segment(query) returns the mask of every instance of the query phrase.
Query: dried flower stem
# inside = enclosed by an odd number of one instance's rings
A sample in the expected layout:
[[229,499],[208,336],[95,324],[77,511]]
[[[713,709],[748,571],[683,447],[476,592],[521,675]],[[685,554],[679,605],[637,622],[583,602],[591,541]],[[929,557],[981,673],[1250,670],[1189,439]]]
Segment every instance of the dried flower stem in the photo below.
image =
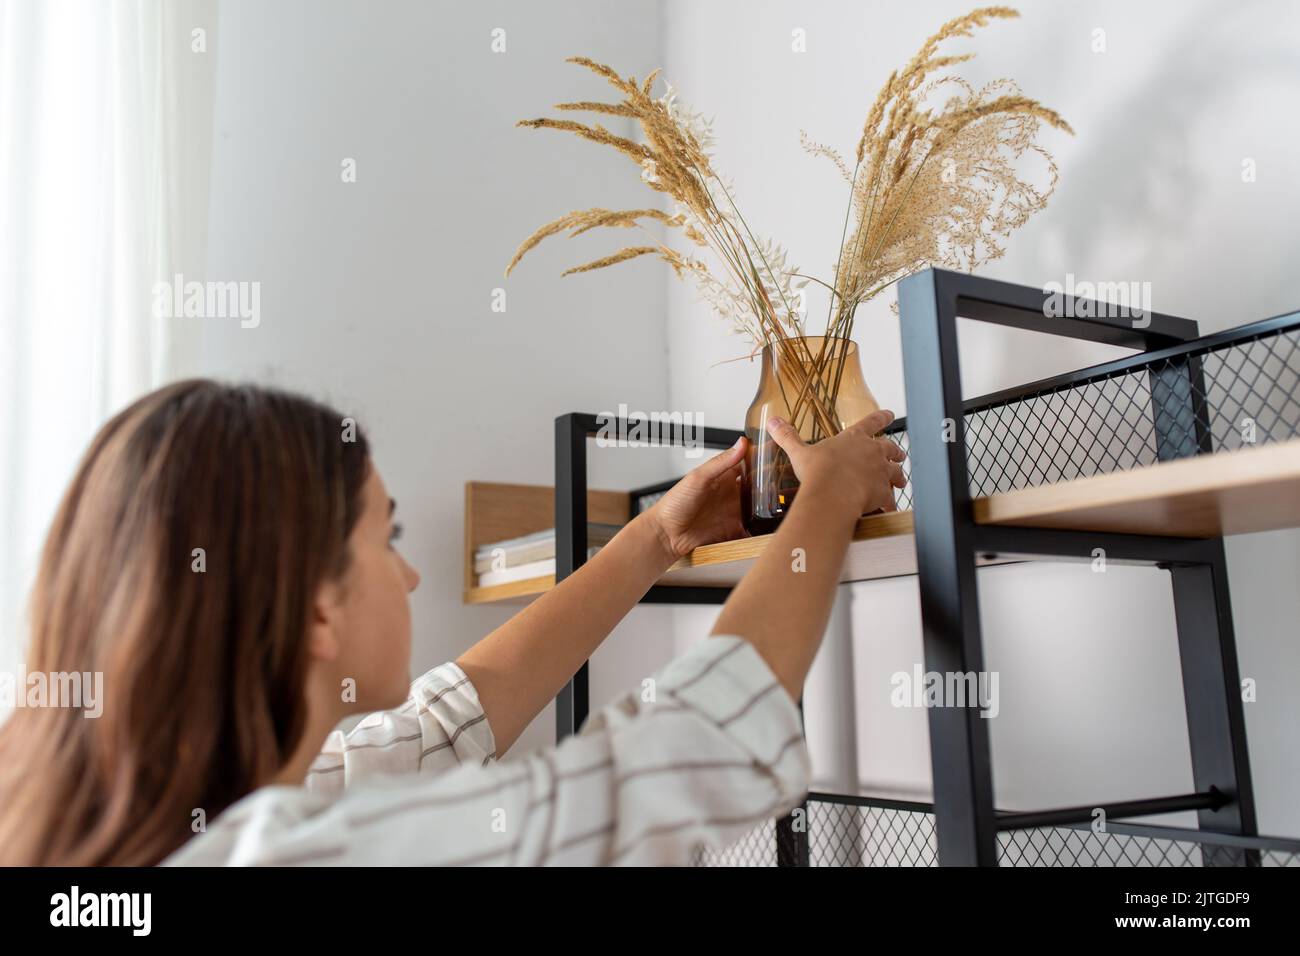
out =
[[[838,152],[799,134],[804,150],[832,161],[850,186],[832,282],[826,284],[786,264],[783,250],[753,233],[725,181],[711,165],[712,123],[679,104],[671,84],[659,99],[650,95],[658,70],[639,82],[585,56],[568,59],[605,79],[623,98],[616,102],[582,101],[557,104],[556,110],[613,116],[637,121],[642,142],[615,134],[601,125],[547,117],[520,121],[520,126],[566,132],[608,147],[637,163],[647,186],[673,200],[673,211],[588,209],[570,213],[540,227],[517,248],[505,274],[542,241],[565,231],[572,237],[600,228],[645,228],[652,223],[677,231],[698,249],[707,250],[715,264],[678,252],[664,242],[629,247],[565,271],[564,276],[592,271],[650,255],[665,260],[679,277],[690,276],[715,310],[754,343],[750,356],[763,347],[774,348],[795,386],[793,398],[777,376],[796,428],[805,413],[811,414],[813,438],[839,431],[835,407],[857,308],[908,275],[932,265],[969,271],[1004,254],[1001,242],[1045,204],[1056,184],[1056,163],[1036,141],[1042,125],[1073,132],[1056,112],[1021,94],[1011,80],[996,80],[977,91],[959,77],[937,74],[974,56],[940,53],[944,41],[969,37],[992,21],[1017,17],[1017,11],[994,5],[948,21],[922,45],[902,69],[892,72],[871,106],[856,147],[852,172]],[[809,348],[801,314],[791,302],[809,280],[829,290],[826,330],[816,354]],[[1048,184],[1041,190],[1020,178],[1020,161],[1031,155],[1045,162]],[[946,91],[942,104],[930,105]]]

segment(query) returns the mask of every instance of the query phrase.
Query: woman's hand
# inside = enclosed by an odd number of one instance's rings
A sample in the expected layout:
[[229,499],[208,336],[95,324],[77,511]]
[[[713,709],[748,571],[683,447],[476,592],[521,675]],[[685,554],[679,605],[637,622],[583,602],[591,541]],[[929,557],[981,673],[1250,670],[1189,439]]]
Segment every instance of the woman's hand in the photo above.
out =
[[811,445],[805,443],[796,429],[782,419],[773,416],[767,420],[767,430],[789,458],[801,485],[815,490],[816,495],[842,501],[855,517],[878,510],[896,511],[893,489],[906,487],[906,479],[899,463],[906,458],[906,452],[894,441],[877,435],[894,420],[892,411],[882,409],[872,413],[835,435]]
[[655,527],[667,555],[674,561],[699,546],[748,536],[741,519],[739,478],[748,440],[743,436],[731,448],[702,463],[684,476],[643,515]]
[[[892,440],[874,437],[893,420],[892,412],[880,411],[813,445],[807,445],[788,423],[768,419],[767,429],[789,457],[800,480],[800,491],[767,547],[732,592],[714,624],[711,634],[743,636],[756,648],[794,701],[801,700],[804,682],[823,638],[846,554],[858,515],[881,508],[894,509],[893,489],[906,484],[899,463],[906,455]],[[790,557],[797,548],[807,556],[796,574]]]
[[455,660],[477,689],[500,756],[519,737],[544,706],[551,701],[675,560],[700,545],[746,535],[740,522],[739,489],[737,482],[745,449],[744,437],[734,447],[699,465],[676,483],[650,508],[640,513],[579,568]]

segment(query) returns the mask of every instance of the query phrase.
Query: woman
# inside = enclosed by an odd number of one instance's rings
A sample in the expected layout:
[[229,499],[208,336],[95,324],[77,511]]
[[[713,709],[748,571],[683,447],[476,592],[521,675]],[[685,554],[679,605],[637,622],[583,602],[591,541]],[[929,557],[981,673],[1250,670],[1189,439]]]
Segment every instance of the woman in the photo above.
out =
[[[736,487],[745,441],[694,469],[651,509],[635,518],[582,568],[458,658],[407,684],[411,622],[406,597],[420,578],[394,548],[394,508],[362,434],[336,411],[282,391],[199,380],[160,388],[111,419],[94,439],[52,523],[33,594],[29,672],[103,672],[103,710],[97,719],[67,707],[21,708],[0,730],[0,864],[687,863],[700,843],[720,844],[800,802],[808,785],[809,761],[795,704],[818,646],[853,523],[862,512],[892,506],[892,489],[903,485],[897,445],[873,437],[893,416],[879,412],[829,440],[806,447],[787,423],[771,426],[802,482],[798,503],[720,613],[712,636],[664,668],[652,683],[604,708],[562,745],[504,764],[496,761],[671,562],[700,544],[741,535]],[[345,716],[374,712],[347,735],[333,729]],[[789,555],[804,548],[806,572],[793,573]]]

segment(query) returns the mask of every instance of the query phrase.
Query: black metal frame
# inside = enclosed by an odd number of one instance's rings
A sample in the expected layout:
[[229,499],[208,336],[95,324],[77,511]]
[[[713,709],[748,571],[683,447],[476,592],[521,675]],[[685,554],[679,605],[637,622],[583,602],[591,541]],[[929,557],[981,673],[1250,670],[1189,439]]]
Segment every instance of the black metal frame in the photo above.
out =
[[[556,542],[556,583],[573,574],[586,558],[587,494],[586,441],[600,432],[602,417],[606,427],[613,424],[618,435],[627,433],[629,421],[616,417],[574,412],[555,419],[556,474],[555,495]],[[585,661],[556,699],[556,734],[558,743],[581,727],[590,712],[588,665]],[[653,585],[647,591],[639,603],[690,604],[724,604],[731,588]],[[808,831],[795,829],[793,814],[776,820],[778,864],[784,866],[809,866]],[[695,437],[705,448],[730,448],[744,432],[704,426]],[[629,519],[641,511],[641,499],[669,490],[677,478],[628,491]],[[669,444],[677,445],[686,443],[684,428],[673,428],[668,433]],[[806,815],[807,801],[800,805]]]
[[[1198,339],[1196,322],[1149,312],[1141,325],[1108,316],[1099,303],[1083,309],[1076,298],[1066,313],[1099,318],[1050,317],[1044,291],[943,270],[927,270],[898,284],[908,416],[886,430],[908,437],[925,661],[928,671],[980,673],[984,668],[975,567],[976,555],[1018,559],[1089,560],[1100,546],[1110,562],[1156,565],[1171,574],[1195,793],[1100,805],[1111,819],[1195,809],[1204,857],[1208,865],[1257,865],[1269,839],[1258,838],[1222,538],[1189,539],[976,525],[967,465],[966,416],[1039,395],[1125,374],[1149,374],[1157,459],[1164,460],[1214,452],[1214,441],[1197,401],[1206,402],[1201,356],[1220,348],[1300,327],[1300,312]],[[935,804],[926,805],[841,795],[810,794],[802,809],[817,801],[933,813],[939,861],[945,865],[997,865],[1000,833],[1076,825],[1090,818],[1095,806],[1012,812],[995,810],[987,725],[975,707],[928,709]],[[1146,351],[1125,358],[963,401],[957,347],[957,317]],[[612,422],[624,429],[626,419],[571,412],[556,418],[556,581],[573,573],[585,561],[587,513],[586,441]],[[585,663],[557,698],[557,740],[575,732],[589,714],[588,671]],[[777,865],[809,865],[811,836],[786,817],[774,822]],[[641,598],[645,603],[722,604],[731,591],[724,587],[656,587]],[[703,428],[703,446],[727,448],[743,433],[735,429]],[[676,479],[629,491],[629,516],[641,511],[641,501],[669,489]],[[672,445],[686,442],[679,428],[670,435]],[[1175,828],[1156,828],[1177,840]]]
[[[557,583],[576,571],[585,562],[587,545],[587,441],[613,422],[619,434],[625,434],[629,421],[610,415],[603,426],[597,414],[572,412],[555,419],[555,461],[556,579]],[[585,662],[556,699],[556,722],[557,742],[579,729],[589,713],[588,667]],[[654,585],[641,597],[641,603],[696,604],[723,604],[730,589],[713,587],[671,587]],[[700,443],[708,448],[729,448],[743,432],[704,426]],[[675,484],[672,480],[629,491],[629,516],[636,515],[640,497],[666,490]],[[685,444],[686,436],[682,428],[673,428],[669,435],[672,444]]]
[[[1199,795],[1222,794],[1227,802],[1199,807],[1198,821],[1202,830],[1254,836],[1257,832],[1222,539],[1194,542],[1148,537],[983,526],[975,524],[967,469],[966,410],[961,397],[957,318],[961,317],[1044,333],[1151,350],[1196,340],[1197,325],[1189,320],[1151,313],[1142,329],[1114,318],[1066,319],[1049,315],[1047,292],[943,270],[927,270],[898,284],[924,654],[927,671],[977,673],[985,671],[975,571],[975,556],[1024,554],[1087,557],[1099,546],[1123,558],[1168,568],[1171,572],[1194,781]],[[993,777],[987,725],[976,707],[935,707],[928,709],[939,858],[944,865],[997,865],[999,832],[1015,819],[999,818],[993,804]],[[1152,389],[1159,458],[1166,459],[1212,450],[1195,414],[1191,397],[1205,394],[1196,359],[1186,361],[1183,379],[1163,373]],[[1105,315],[1108,310],[1093,302],[1080,309],[1076,299],[1068,314]],[[1179,422],[1194,439],[1192,446],[1169,440]],[[1224,850],[1224,863],[1250,863],[1236,850]],[[1166,800],[1157,798],[1145,812],[1161,812]]]

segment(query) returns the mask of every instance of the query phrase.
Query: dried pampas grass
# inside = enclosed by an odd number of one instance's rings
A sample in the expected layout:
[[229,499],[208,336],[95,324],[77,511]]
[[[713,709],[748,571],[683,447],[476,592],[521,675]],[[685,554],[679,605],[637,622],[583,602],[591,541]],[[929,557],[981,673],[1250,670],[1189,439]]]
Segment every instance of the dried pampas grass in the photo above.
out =
[[795,306],[804,281],[797,277],[797,268],[788,266],[783,249],[752,234],[732,199],[730,185],[714,170],[709,150],[713,140],[709,121],[679,104],[672,86],[659,98],[649,95],[658,71],[639,83],[635,77],[622,77],[610,67],[582,56],[567,60],[600,75],[624,97],[618,102],[587,101],[557,104],[557,109],[627,117],[639,122],[643,143],[616,135],[600,124],[545,118],[519,121],[518,126],[563,131],[610,147],[639,165],[643,182],[672,201],[674,211],[593,209],[571,212],[544,225],[522,242],[506,269],[507,277],[527,253],[548,237],[566,232],[572,237],[597,228],[636,228],[650,219],[679,232],[682,238],[701,253],[712,252],[712,264],[662,244],[633,246],[562,273],[568,275],[599,269],[652,254],[668,263],[680,277],[692,277],[713,308],[756,344],[772,338],[803,334],[801,316]]
[[[605,79],[623,98],[616,102],[586,101],[557,104],[556,110],[629,118],[640,124],[641,142],[613,134],[601,124],[549,118],[522,120],[517,126],[566,132],[613,149],[639,165],[643,182],[672,201],[672,211],[590,209],[571,212],[539,228],[521,244],[505,270],[507,277],[529,251],[551,236],[567,232],[570,238],[600,228],[642,228],[648,220],[675,231],[706,259],[676,251],[664,242],[632,246],[563,272],[567,275],[588,272],[651,255],[668,263],[679,277],[690,277],[716,312],[752,341],[751,356],[765,346],[780,348],[786,365],[803,368],[804,387],[792,405],[795,426],[806,408],[827,435],[838,430],[833,413],[836,389],[819,391],[827,362],[843,363],[848,350],[825,348],[829,338],[851,338],[856,309],[904,277],[932,265],[969,271],[1002,255],[1007,237],[1046,204],[1058,181],[1054,158],[1036,142],[1044,125],[1072,134],[1070,126],[1055,112],[1023,94],[1010,79],[997,80],[977,90],[961,78],[940,73],[973,57],[939,53],[941,43],[968,37],[991,21],[1019,16],[1008,7],[986,7],[950,21],[926,41],[902,70],[893,72],[869,110],[850,166],[838,152],[801,134],[803,148],[834,163],[851,188],[833,281],[820,281],[787,264],[784,249],[752,233],[733,199],[731,185],[713,168],[711,122],[680,104],[670,84],[659,98],[650,96],[658,71],[639,82],[585,56],[568,59]],[[831,293],[821,353],[813,355],[804,342],[803,288],[813,280]],[[1022,179],[1022,167],[1032,160],[1040,165],[1040,184]]]
[[[1057,182],[1057,169],[1051,155],[1036,142],[1042,123],[1069,133],[1073,131],[1057,113],[1022,95],[1011,79],[996,80],[978,91],[956,76],[933,77],[936,72],[971,59],[973,55],[941,56],[936,48],[946,40],[969,36],[992,20],[1017,17],[1016,10],[989,6],[950,21],[926,41],[902,71],[893,72],[873,104],[859,140],[850,180],[852,229],[846,230],[837,264],[828,334],[848,334],[856,308],[905,276],[933,265],[968,271],[1003,255],[1005,239],[1046,203]],[[1044,183],[1039,187],[1021,179],[1021,167],[1030,155],[1040,161]],[[806,141],[805,149],[835,158],[842,171],[846,165],[828,148]]]

